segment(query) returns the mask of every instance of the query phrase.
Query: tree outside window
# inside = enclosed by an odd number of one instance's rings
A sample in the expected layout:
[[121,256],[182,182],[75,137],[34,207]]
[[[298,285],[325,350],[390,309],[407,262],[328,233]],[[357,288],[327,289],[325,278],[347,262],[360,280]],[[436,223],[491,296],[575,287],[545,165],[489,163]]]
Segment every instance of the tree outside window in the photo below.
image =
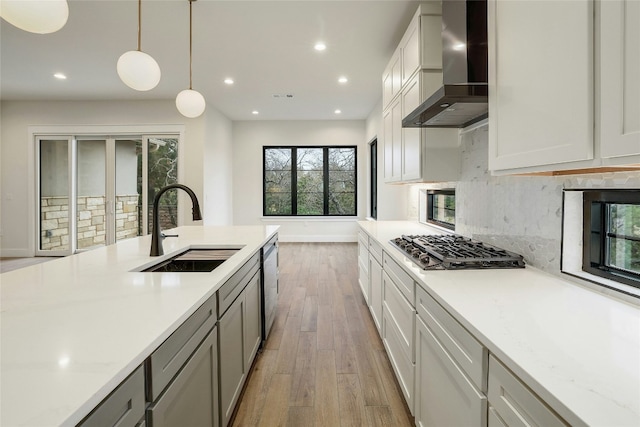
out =
[[265,216],[356,216],[356,147],[327,147],[264,147],[264,199],[263,212]]

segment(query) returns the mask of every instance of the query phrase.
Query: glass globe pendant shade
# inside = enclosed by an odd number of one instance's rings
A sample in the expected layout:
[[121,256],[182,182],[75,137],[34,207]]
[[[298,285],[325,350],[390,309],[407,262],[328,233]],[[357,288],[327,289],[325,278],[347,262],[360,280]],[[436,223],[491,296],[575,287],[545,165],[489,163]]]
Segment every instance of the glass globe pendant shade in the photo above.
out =
[[157,62],[149,55],[141,51],[128,51],[121,55],[117,63],[117,72],[122,81],[131,88],[140,91],[147,91],[156,87],[160,80],[161,76],[160,68]]
[[0,0],[0,17],[11,24],[25,31],[40,34],[46,34],[55,32],[61,29],[67,23],[69,12],[68,5],[66,0]]
[[179,112],[186,117],[191,118],[195,118],[201,115],[204,111],[206,106],[206,102],[203,96],[197,91],[190,89],[186,89],[179,93],[176,98],[176,106]]

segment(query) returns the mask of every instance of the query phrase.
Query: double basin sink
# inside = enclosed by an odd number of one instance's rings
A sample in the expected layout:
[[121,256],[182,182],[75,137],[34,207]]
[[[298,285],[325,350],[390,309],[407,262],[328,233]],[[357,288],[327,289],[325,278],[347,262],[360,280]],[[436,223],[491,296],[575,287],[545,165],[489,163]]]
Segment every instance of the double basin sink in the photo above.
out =
[[211,272],[222,264],[237,252],[241,248],[207,248],[205,249],[190,249],[175,256],[148,267],[144,267],[133,271],[146,272]]

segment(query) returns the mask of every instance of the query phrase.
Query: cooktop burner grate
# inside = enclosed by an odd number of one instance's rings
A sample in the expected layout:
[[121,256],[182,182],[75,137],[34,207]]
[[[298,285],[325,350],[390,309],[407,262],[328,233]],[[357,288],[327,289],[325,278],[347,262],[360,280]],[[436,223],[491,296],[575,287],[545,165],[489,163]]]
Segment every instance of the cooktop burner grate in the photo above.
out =
[[477,241],[458,235],[404,235],[400,238],[391,239],[391,243],[406,254],[418,265],[425,270],[509,268],[523,268],[525,265],[523,257],[517,254]]

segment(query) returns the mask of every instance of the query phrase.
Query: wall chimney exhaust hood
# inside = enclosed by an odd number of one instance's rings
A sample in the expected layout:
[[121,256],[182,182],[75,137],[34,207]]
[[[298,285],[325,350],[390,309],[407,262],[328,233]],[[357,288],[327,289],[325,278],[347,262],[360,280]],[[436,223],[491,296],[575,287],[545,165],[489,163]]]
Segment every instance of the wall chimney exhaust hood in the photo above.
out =
[[483,0],[442,0],[443,86],[412,112],[403,119],[402,127],[463,128],[488,117],[487,1]]

